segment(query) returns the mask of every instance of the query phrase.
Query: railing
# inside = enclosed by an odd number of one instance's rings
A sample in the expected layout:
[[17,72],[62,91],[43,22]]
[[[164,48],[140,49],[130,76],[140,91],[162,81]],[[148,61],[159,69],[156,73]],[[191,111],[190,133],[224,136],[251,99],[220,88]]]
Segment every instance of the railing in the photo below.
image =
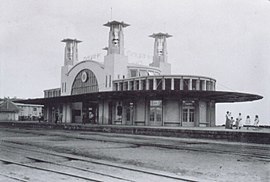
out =
[[151,76],[137,77],[125,79],[115,80],[113,82],[113,90],[116,91],[139,90],[192,90],[211,91],[215,91],[216,80],[208,77],[201,76],[179,75],[158,75],[154,76]]

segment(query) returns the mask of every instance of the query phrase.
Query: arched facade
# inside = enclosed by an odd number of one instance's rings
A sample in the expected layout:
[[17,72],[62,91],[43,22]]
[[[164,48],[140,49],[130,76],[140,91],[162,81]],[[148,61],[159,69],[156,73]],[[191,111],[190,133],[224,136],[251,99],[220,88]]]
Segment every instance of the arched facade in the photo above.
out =
[[88,69],[84,69],[79,72],[75,78],[73,84],[72,83],[71,95],[83,94],[95,92],[98,92],[99,90],[97,79],[95,75],[92,71]]
[[[75,83],[75,79],[77,79],[77,81],[76,83],[80,82],[79,80],[80,72],[82,75],[83,70],[89,70],[89,76],[95,77],[97,83],[95,84],[99,87],[95,90],[99,91],[103,91],[105,88],[105,82],[104,69],[103,65],[95,61],[92,61],[88,60],[86,61],[82,61],[78,63],[69,69],[63,69],[66,67],[62,67],[62,76],[61,82],[62,87],[61,90],[61,94],[62,96],[69,95],[74,95],[72,92],[73,84]],[[92,80],[88,80],[88,82]],[[84,84],[83,84],[84,86],[86,85]]]

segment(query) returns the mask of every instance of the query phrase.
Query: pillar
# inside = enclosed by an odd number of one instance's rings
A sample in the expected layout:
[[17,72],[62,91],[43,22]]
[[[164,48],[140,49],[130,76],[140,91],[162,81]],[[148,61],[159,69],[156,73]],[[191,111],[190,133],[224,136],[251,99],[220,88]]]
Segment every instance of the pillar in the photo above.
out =
[[171,78],[171,90],[174,90],[174,78]]
[[133,80],[133,90],[137,90],[136,84],[136,80]]
[[180,90],[183,90],[184,88],[184,82],[182,77],[180,80]]
[[153,78],[153,90],[156,90],[157,88],[156,78]]
[[206,80],[204,80],[203,83],[203,90],[206,91]]
[[188,90],[192,90],[192,79],[189,79],[189,81]]
[[146,79],[146,90],[149,90],[149,79]]
[[120,91],[121,89],[121,85],[119,81],[117,84],[117,90]]
[[131,90],[130,81],[128,81],[127,84],[127,90]]
[[69,103],[64,105],[66,105],[65,114],[65,116],[66,120],[65,118],[64,122],[69,123],[73,122],[72,121],[72,113],[71,104]]
[[198,78],[196,81],[196,90],[200,90],[200,80]]
[[162,81],[162,90],[165,90],[165,78],[163,76]]
[[142,80],[140,78],[139,83],[139,90],[142,90]]

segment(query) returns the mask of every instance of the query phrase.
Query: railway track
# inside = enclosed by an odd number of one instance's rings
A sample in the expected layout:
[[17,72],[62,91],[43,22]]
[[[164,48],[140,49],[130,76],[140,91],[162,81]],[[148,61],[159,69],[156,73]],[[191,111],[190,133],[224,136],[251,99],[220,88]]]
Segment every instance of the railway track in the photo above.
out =
[[[62,147],[57,144],[55,148],[52,148],[54,142],[65,143],[65,140],[71,144],[81,142],[87,145],[91,143],[96,143],[111,147],[104,150],[116,149],[135,148],[151,148],[151,150],[165,150],[163,151],[177,150],[185,152],[191,152],[195,155],[202,153],[213,154],[223,154],[220,156],[235,156],[237,161],[244,162],[248,160],[253,161],[261,161],[267,166],[270,160],[269,146],[265,145],[260,145],[221,143],[209,143],[206,141],[198,141],[182,139],[178,140],[154,137],[141,137],[129,135],[124,136],[89,132],[58,132],[60,131],[26,130],[22,129],[18,130],[11,129],[10,131],[17,134],[6,138],[1,138],[0,142],[0,182],[1,177],[15,181],[39,181],[26,175],[3,172],[3,168],[10,166],[20,167],[23,170],[32,170],[38,173],[45,172],[42,176],[57,175],[59,180],[42,180],[45,181],[101,181],[117,182],[128,181],[126,182],[141,181],[202,181],[201,179],[183,176],[168,172],[162,171],[173,171],[160,168],[155,168],[160,170],[153,170],[149,168],[138,167],[134,165],[126,165],[125,162],[129,164],[133,161],[118,161],[121,157],[113,156],[110,158],[101,158],[97,155],[92,155],[88,153],[81,152],[65,145]],[[4,158],[1,156],[7,156],[10,154],[23,157],[25,161],[15,160],[12,158]],[[104,149],[94,147],[89,150],[93,150],[97,149],[102,151]],[[28,142],[31,138],[34,142]],[[49,142],[44,145],[41,142]],[[23,139],[19,138],[23,135]]]
[[[25,168],[29,168],[35,170],[44,171],[50,173],[55,173],[59,175],[78,180],[85,181],[107,181],[111,182],[115,181],[120,182],[126,181],[127,182],[144,181],[144,179],[149,179],[146,181],[180,181],[193,182],[197,180],[188,179],[179,177],[179,176],[163,172],[153,170],[145,169],[141,169],[125,165],[115,164],[88,158],[76,156],[69,154],[62,154],[55,152],[43,150],[37,150],[33,149],[34,147],[29,148],[29,147],[26,148],[21,145],[12,143],[2,142],[1,146],[1,152],[6,151],[7,153],[13,151],[13,156],[15,152],[19,155],[26,154],[24,157],[32,161],[33,162],[19,162],[9,159],[4,159],[0,157],[0,161],[6,166],[7,165],[19,166]],[[100,168],[100,166],[107,168],[107,173],[96,170],[92,170],[85,167],[81,167],[76,164],[91,164],[90,166],[95,166],[96,169]],[[25,180],[25,177],[21,177],[14,175],[0,173],[0,175],[10,178],[17,181],[31,181],[30,179]],[[62,159],[62,161],[55,161],[43,159],[38,156],[44,156],[44,155],[50,158],[49,156],[58,157]],[[120,171],[121,175],[116,173],[110,174],[109,171]],[[76,161],[74,165],[71,161]]]
[[[126,141],[115,139],[118,136],[114,137],[108,136],[105,134],[94,133],[94,134],[91,132],[87,133],[83,133],[82,136],[76,135],[71,135],[67,133],[63,134],[53,133],[47,133],[45,134],[38,131],[31,131],[27,130],[27,133],[31,134],[35,134],[47,136],[56,136],[74,139],[84,140],[88,140],[102,142],[108,142],[133,145],[134,148],[142,146],[147,147],[154,147],[168,149],[180,150],[198,152],[212,153],[221,154],[226,154],[235,155],[243,157],[255,158],[262,161],[270,162],[270,158],[269,147],[264,148],[260,146],[260,148],[256,148],[255,146],[243,146],[239,144],[239,146],[235,147],[236,146],[231,147],[231,145],[228,145],[227,149],[221,148],[223,149],[218,149],[218,147],[214,148],[210,147],[211,146],[207,147],[208,143],[206,142],[176,142],[172,145],[173,144],[162,144],[157,141],[152,142],[154,141],[151,139],[145,139],[144,137],[143,141],[131,141],[135,138],[131,136],[125,136],[125,138],[130,138],[131,140]],[[90,138],[94,135],[98,135],[104,137],[103,139]],[[241,150],[241,148],[247,148],[250,150],[244,150],[246,151]],[[20,132],[24,133],[24,131]],[[263,152],[258,152],[261,151]]]

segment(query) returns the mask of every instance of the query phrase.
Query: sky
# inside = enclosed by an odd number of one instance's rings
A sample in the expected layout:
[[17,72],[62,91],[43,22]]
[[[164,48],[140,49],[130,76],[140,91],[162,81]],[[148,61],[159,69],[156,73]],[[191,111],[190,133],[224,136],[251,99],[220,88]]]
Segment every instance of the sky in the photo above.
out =
[[123,21],[131,25],[124,29],[126,53],[129,57],[130,62],[148,64],[152,61],[154,40],[148,36],[153,33],[164,32],[174,35],[167,40],[168,50],[168,60],[172,65],[172,74],[182,74],[208,76],[217,80],[216,89],[220,91],[230,91],[257,94],[263,96],[262,100],[250,102],[222,104],[216,104],[216,118],[217,124],[224,124],[226,111],[232,111],[232,116],[237,117],[240,111],[243,117],[250,115],[253,121],[255,115],[259,115],[261,124],[270,125],[270,86],[269,82],[270,72],[270,0],[264,0],[150,0],[21,0],[0,0],[0,97],[37,98],[43,97],[43,90],[60,87],[60,76],[61,67],[64,63],[64,44],[60,41],[65,38],[74,38],[84,41],[79,46],[79,61],[100,53],[99,61],[103,60],[105,53],[102,49],[108,45],[108,28],[102,25],[111,20]]

